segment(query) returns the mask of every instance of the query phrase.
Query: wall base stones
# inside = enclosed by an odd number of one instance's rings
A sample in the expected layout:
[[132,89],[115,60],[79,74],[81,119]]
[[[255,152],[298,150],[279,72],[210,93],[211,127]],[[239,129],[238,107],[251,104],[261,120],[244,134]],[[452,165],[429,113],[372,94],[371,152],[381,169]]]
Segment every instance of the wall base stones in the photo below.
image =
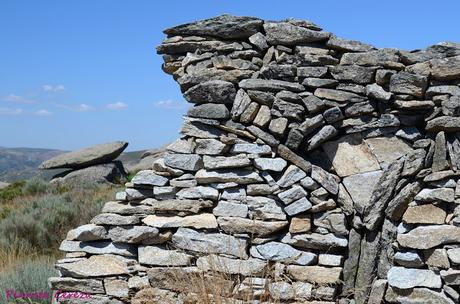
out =
[[67,257],[57,263],[61,277],[49,279],[53,289],[84,291],[93,294],[98,303],[208,303],[210,298],[236,303],[274,301],[285,303],[458,303],[460,288],[460,182],[459,176],[460,126],[459,121],[460,45],[443,42],[421,51],[409,52],[392,49],[378,49],[360,42],[336,37],[311,22],[291,19],[270,23],[256,18],[225,15],[164,30],[168,37],[157,49],[164,59],[163,70],[175,78],[188,101],[193,103],[178,140],[169,146],[166,155],[146,170],[139,172],[113,202],[108,202],[91,223],[72,230],[61,246]]

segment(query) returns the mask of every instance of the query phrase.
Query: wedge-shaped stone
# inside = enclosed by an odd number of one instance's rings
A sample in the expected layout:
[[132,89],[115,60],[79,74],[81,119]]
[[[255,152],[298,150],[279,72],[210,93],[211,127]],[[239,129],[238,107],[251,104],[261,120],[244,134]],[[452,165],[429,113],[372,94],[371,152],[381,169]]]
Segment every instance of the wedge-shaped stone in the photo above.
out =
[[223,104],[203,104],[195,106],[189,110],[187,114],[190,117],[204,118],[211,119],[226,119],[230,117],[230,113],[226,106]]
[[407,233],[403,234],[398,234],[397,239],[398,243],[403,247],[417,249],[429,249],[441,245],[460,242],[460,227],[453,226],[447,225],[434,225],[430,226],[421,226],[414,229]]
[[76,278],[88,278],[108,276],[126,275],[131,272],[129,265],[133,262],[132,261],[119,256],[109,255],[95,255],[88,258],[69,263],[59,263],[55,266],[62,274],[64,276],[70,276]]
[[413,151],[410,145],[404,141],[398,138],[394,137],[377,137],[364,140],[370,148],[370,150],[375,156],[383,168],[386,168],[389,164],[393,162],[399,158]]
[[392,267],[389,271],[387,276],[388,280],[388,284],[393,287],[401,289],[408,289],[416,287],[441,288],[442,284],[441,277],[430,270],[418,269],[413,269],[401,267]]
[[277,242],[270,242],[264,244],[251,247],[250,252],[252,256],[261,259],[270,261],[279,262],[290,264],[307,265],[311,265],[317,261],[317,257],[314,253],[302,251],[296,249],[289,245]]
[[197,172],[195,176],[196,180],[200,183],[223,183],[234,182],[240,184],[248,184],[262,182],[263,180],[257,173],[251,170],[241,169],[228,169],[210,170],[206,170],[202,169]]
[[197,259],[196,264],[199,269],[204,271],[208,271],[219,272],[229,274],[240,274],[244,276],[257,276],[262,275],[267,265],[267,264],[264,260],[254,258],[250,258],[246,260],[234,259],[226,257],[215,255],[209,255]]
[[138,257],[139,263],[143,265],[164,266],[188,266],[191,262],[192,256],[175,250],[169,250],[154,246],[139,246],[138,253]]
[[231,234],[238,234],[247,233],[253,235],[261,236],[265,236],[273,234],[287,227],[288,223],[287,221],[269,221],[253,220],[245,218],[235,217],[219,217],[217,220],[220,228],[225,232]]
[[340,38],[334,35],[331,35],[330,39],[327,41],[326,46],[335,49],[348,52],[367,52],[375,49],[375,47],[371,45],[363,43],[359,41]]
[[[154,212],[154,210],[148,206],[140,204],[135,204],[124,202],[114,201],[110,201],[112,202],[107,202],[104,206],[102,210],[102,213],[114,213],[122,215],[145,214],[155,213]],[[149,198],[145,200],[154,200]]]
[[140,202],[144,205],[148,205],[155,213],[156,211],[163,212],[184,212],[197,213],[204,209],[209,208],[213,206],[213,202],[209,200],[194,200],[188,199],[166,200],[162,200],[160,201],[149,198]]
[[323,285],[326,284],[334,284],[339,283],[342,271],[342,268],[338,267],[334,267],[310,266],[303,266],[291,265],[287,267],[287,274],[295,280],[301,281],[305,281],[310,283]]
[[115,254],[123,256],[131,257],[136,256],[137,253],[134,246],[123,244],[113,243],[109,241],[82,242],[76,241],[71,241],[65,240],[60,244],[59,250],[67,252],[86,252],[92,254]]
[[245,259],[248,257],[246,252],[247,242],[246,240],[236,238],[232,236],[218,233],[201,233],[191,229],[185,228],[179,228],[175,234],[173,235],[172,242],[176,247],[181,249],[198,252],[212,254],[225,254],[227,255]]
[[147,225],[158,228],[169,228],[188,227],[198,229],[212,229],[217,228],[217,222],[215,217],[213,214],[203,213],[205,214],[192,215],[183,217],[177,216],[166,216],[150,215],[143,219],[142,222]]

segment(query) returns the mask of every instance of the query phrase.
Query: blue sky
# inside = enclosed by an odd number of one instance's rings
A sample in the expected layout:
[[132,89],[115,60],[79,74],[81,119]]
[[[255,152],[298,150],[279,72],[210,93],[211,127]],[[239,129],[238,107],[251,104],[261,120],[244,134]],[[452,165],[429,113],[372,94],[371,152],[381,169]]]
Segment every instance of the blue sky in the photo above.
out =
[[173,79],[161,71],[161,58],[153,48],[162,41],[164,28],[225,13],[256,16],[266,19],[276,20],[292,17],[311,20],[339,36],[364,41],[379,47],[396,47],[408,50],[422,48],[441,41],[460,41],[459,1],[348,1],[330,0],[304,1],[239,0],[153,1],[96,0],[52,1],[0,0],[0,146],[53,148],[71,150],[114,140],[130,141],[130,150],[154,148],[177,138],[183,115],[188,107]]

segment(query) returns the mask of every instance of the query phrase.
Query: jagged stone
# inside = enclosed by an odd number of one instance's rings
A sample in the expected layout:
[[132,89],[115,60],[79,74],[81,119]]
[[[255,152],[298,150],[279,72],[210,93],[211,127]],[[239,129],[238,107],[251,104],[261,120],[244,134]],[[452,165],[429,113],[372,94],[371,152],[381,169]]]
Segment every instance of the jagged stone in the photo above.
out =
[[263,21],[261,19],[250,17],[241,17],[226,14],[212,18],[198,21],[191,23],[184,24],[164,30],[164,33],[169,35],[200,36],[211,36],[226,39],[230,39],[247,38],[256,33],[262,28]]

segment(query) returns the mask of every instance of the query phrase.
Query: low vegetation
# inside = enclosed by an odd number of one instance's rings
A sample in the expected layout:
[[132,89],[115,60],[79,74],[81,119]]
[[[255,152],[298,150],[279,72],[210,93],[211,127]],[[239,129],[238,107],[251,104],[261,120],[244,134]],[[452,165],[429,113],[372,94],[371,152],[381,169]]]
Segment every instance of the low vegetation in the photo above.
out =
[[20,292],[33,292],[47,290],[47,278],[56,274],[53,265],[56,259],[63,258],[58,250],[60,242],[69,230],[79,225],[88,223],[92,217],[99,213],[103,204],[113,198],[115,192],[120,190],[113,186],[79,185],[62,186],[52,184],[36,178],[30,180],[13,183],[0,191],[0,293],[1,299],[5,299],[5,290],[10,289]]

